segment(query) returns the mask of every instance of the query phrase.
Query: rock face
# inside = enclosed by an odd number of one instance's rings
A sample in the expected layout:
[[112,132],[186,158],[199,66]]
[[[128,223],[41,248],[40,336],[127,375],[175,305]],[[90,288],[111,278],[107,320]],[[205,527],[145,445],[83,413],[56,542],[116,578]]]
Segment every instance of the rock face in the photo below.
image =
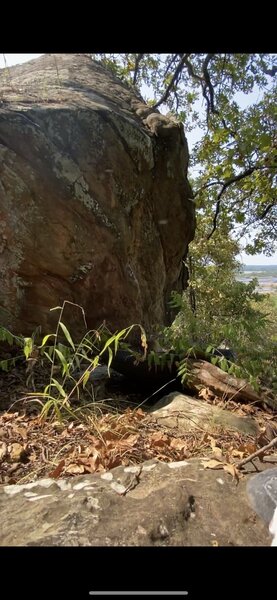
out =
[[[58,315],[48,310],[66,300],[80,304],[85,310],[89,327],[96,327],[105,319],[110,326],[117,329],[135,322],[143,324],[149,331],[155,324],[168,322],[167,303],[172,288],[181,289],[187,277],[182,262],[194,233],[194,207],[191,190],[187,180],[188,152],[182,125],[149,109],[138,94],[102,66],[85,55],[45,55],[28,63],[0,71],[1,98],[0,103],[0,291],[1,323],[16,332],[31,333],[39,323],[44,331],[51,331]],[[77,328],[76,314],[71,322],[71,331]]]
[[165,464],[158,461],[148,461],[139,466],[118,467],[106,473],[58,480],[47,479],[24,485],[0,486],[1,529],[0,546],[211,546],[215,545],[224,546],[245,545],[249,546],[270,545],[271,539],[266,524],[254,515],[246,496],[245,479],[237,485],[226,472],[204,469],[200,460],[192,460]]
[[158,401],[151,409],[151,418],[158,423],[168,427],[177,428],[182,432],[197,430],[199,427],[211,431],[217,428],[227,430],[236,430],[254,437],[259,431],[259,427],[251,417],[243,416],[245,417],[238,416],[224,409],[208,404],[204,401],[176,392],[172,392]]

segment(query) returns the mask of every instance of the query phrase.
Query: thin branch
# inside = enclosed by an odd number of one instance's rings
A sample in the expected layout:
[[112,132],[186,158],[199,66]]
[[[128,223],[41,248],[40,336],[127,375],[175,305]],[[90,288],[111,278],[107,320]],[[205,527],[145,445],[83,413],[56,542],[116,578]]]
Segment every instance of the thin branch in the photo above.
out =
[[202,84],[203,82],[203,78],[195,73],[193,69],[193,67],[189,60],[189,54],[186,54],[184,58],[184,64],[186,65],[188,72],[190,76],[198,81]]
[[139,71],[139,65],[144,55],[145,54],[137,54],[137,55],[135,59],[135,66],[133,80],[133,85],[136,85],[137,81],[137,79]]
[[206,94],[206,90],[208,87],[209,95],[209,101],[207,97],[207,102],[209,102],[210,110],[211,113],[219,115],[219,113],[215,107],[214,102],[214,88],[213,88],[208,70],[208,66],[214,56],[214,54],[207,54],[203,64],[203,72],[205,84],[203,91],[203,96],[205,91]]
[[252,167],[247,170],[243,172],[238,175],[228,179],[222,187],[217,197],[216,209],[215,212],[213,222],[213,228],[211,232],[207,237],[207,240],[209,240],[215,231],[217,227],[217,221],[221,206],[221,198],[222,196],[225,192],[232,184],[237,182],[252,174],[257,168],[258,167]]
[[276,204],[272,203],[268,205],[263,212],[258,218],[260,220],[265,218],[265,217],[268,213],[275,205]]
[[175,54],[174,56],[167,66],[165,70],[164,76],[166,76],[173,63],[175,62],[178,56],[178,54]]
[[277,437],[275,437],[270,443],[264,446],[258,450],[247,457],[243,459],[237,463],[235,465],[236,468],[239,468],[245,464],[251,461],[255,458],[261,455],[262,455],[268,450],[273,447],[277,444]]
[[172,89],[179,78],[183,69],[185,62],[187,56],[190,56],[187,54],[183,56],[175,70],[174,74],[172,76],[171,80],[164,93],[158,102],[153,106],[153,110],[157,108],[162,104],[167,101],[168,98]]
[[210,182],[205,184],[198,189],[194,194],[194,200],[198,194],[203,190],[215,185],[224,185],[224,182],[219,180],[218,181]]

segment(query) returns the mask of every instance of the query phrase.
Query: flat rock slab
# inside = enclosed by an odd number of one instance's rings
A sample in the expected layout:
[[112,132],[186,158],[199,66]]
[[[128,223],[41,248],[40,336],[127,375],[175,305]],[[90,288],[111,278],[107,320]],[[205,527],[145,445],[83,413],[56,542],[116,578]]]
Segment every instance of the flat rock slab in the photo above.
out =
[[211,430],[217,427],[220,427],[226,430],[237,430],[245,434],[252,436],[258,435],[259,427],[252,418],[238,416],[230,412],[197,399],[177,392],[172,392],[158,401],[153,407],[151,411],[151,418],[159,423],[169,427],[178,428],[181,432],[194,430],[200,427],[207,430]]
[[246,489],[247,475],[237,486],[227,472],[204,469],[200,459],[166,464],[156,460],[148,461],[139,466],[125,467],[121,466],[105,473],[57,480],[47,479],[24,485],[0,486],[1,521],[0,530],[0,546],[216,546],[270,546],[271,540],[267,527],[260,518],[255,515],[247,500]]

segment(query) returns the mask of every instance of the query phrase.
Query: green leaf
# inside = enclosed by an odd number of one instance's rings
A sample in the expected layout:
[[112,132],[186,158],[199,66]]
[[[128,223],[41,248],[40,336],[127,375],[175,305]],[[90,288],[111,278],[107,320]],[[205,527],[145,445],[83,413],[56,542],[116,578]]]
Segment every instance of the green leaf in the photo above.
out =
[[219,361],[219,357],[216,356],[212,356],[211,358],[211,362],[213,365],[217,365]]
[[82,378],[83,389],[84,389],[90,377],[91,372],[88,370],[84,373],[83,380]]
[[23,350],[26,358],[27,360],[32,352],[33,348],[33,339],[30,337],[24,337],[24,345]]
[[52,378],[51,383],[51,387],[54,387],[54,385],[64,399],[65,397],[66,399],[67,395],[65,391],[59,382],[54,378]]
[[64,375],[64,374],[69,372],[69,364],[67,363],[65,358],[61,351],[56,348],[55,347],[55,352],[57,355],[61,363],[63,368],[62,375],[63,377]]
[[75,350],[75,346],[70,334],[68,330],[64,324],[65,323],[61,322],[59,323],[67,340],[73,349],[74,352]]
[[44,354],[44,356],[46,356],[48,360],[49,360],[51,364],[53,364],[53,360],[48,352],[45,351]]
[[56,334],[48,334],[44,336],[41,344],[39,347],[40,348],[42,348],[46,343],[50,337],[56,337]]
[[110,347],[108,347],[108,351],[109,355],[108,364],[107,363],[108,373],[110,377],[110,366],[112,362],[113,358],[113,353]]

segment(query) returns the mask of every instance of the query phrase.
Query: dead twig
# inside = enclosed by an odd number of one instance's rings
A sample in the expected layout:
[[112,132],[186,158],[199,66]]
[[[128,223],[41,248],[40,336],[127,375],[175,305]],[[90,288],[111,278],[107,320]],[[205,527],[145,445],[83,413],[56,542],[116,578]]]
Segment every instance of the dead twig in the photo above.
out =
[[252,461],[255,458],[261,455],[262,455],[268,450],[276,445],[277,445],[277,437],[275,437],[270,443],[264,446],[258,450],[247,457],[241,460],[237,463],[235,465],[236,468],[239,468],[248,462]]

